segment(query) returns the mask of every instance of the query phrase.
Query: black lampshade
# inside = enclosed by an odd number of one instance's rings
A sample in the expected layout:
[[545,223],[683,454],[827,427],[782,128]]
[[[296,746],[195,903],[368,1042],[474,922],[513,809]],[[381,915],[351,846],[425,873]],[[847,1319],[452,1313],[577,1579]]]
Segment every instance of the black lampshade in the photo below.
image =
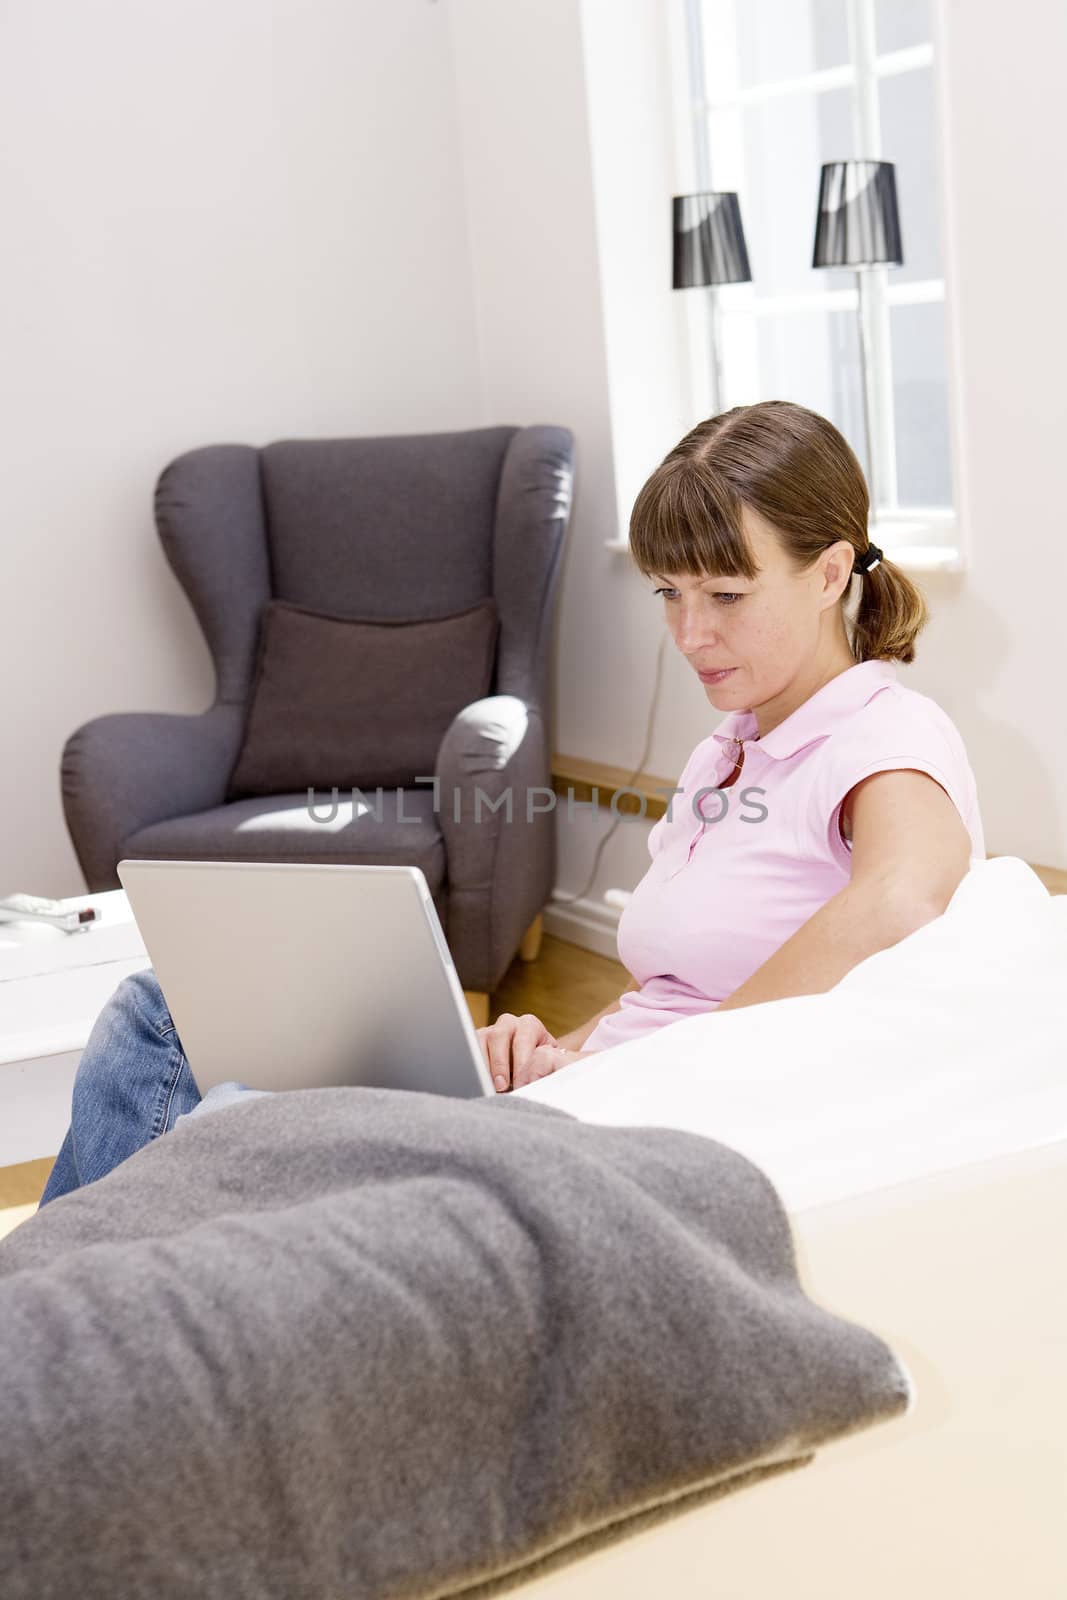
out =
[[884,161],[855,160],[827,163],[822,166],[812,267],[858,268],[877,265],[903,265],[903,259],[894,165]]
[[733,192],[704,192],[673,197],[673,285],[675,289],[752,281],[737,194]]

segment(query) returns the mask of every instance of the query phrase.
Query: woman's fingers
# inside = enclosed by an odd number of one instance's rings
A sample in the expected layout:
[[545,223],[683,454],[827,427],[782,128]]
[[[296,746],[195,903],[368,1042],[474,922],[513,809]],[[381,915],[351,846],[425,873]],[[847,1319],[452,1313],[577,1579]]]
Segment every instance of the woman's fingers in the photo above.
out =
[[516,1071],[525,1067],[536,1050],[543,1045],[555,1045],[555,1040],[538,1017],[532,1014],[525,1014],[518,1018],[513,1034],[511,1050],[512,1072],[513,1081]]
[[495,1088],[500,1091],[506,1090],[511,1084],[511,1042],[515,1026],[519,1019],[512,1014],[502,1013],[491,1026],[476,1029],[476,1034]]
[[509,1013],[502,1013],[493,1024],[476,1030],[476,1035],[495,1087],[500,1093],[517,1084],[516,1071],[525,1071],[536,1049],[545,1044],[553,1045],[555,1041],[538,1017],[525,1013],[521,1018]]
[[552,1043],[539,1046],[533,1050],[525,1063],[514,1071],[513,1087],[518,1088],[551,1074],[558,1070],[577,1057],[577,1052],[569,1051]]

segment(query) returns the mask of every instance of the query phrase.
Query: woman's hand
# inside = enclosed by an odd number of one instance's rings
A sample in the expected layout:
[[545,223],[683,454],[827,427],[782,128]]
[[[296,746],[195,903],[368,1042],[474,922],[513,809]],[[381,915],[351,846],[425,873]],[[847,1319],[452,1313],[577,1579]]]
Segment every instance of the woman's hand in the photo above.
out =
[[517,1074],[526,1072],[536,1051],[542,1048],[556,1046],[556,1041],[539,1018],[530,1013],[519,1016],[509,1013],[502,1013],[493,1024],[476,1030],[476,1035],[495,1087],[500,1093],[517,1084]]
[[476,1029],[476,1034],[495,1087],[500,1092],[519,1087],[548,1075],[578,1058],[581,1052],[561,1047],[539,1018],[529,1013],[520,1017],[503,1012],[491,1026]]

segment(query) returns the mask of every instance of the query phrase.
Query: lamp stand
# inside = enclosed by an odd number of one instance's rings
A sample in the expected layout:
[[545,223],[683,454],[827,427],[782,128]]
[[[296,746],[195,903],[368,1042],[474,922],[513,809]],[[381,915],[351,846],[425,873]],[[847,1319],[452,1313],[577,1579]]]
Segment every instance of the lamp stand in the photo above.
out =
[[721,322],[717,294],[714,285],[708,285],[708,309],[709,337],[712,355],[711,370],[712,383],[711,404],[711,415],[718,415],[723,408],[724,398],[724,385],[721,343]]
[[869,387],[871,368],[868,329],[864,293],[864,273],[857,269],[857,313],[859,322],[861,386],[870,506],[870,526],[876,524],[879,493],[878,473],[872,434],[870,392]]

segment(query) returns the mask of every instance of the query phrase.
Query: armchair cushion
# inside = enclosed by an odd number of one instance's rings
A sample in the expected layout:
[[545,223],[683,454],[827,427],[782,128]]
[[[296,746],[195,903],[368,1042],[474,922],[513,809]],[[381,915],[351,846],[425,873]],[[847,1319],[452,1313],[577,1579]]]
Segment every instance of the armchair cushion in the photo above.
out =
[[327,792],[316,794],[311,805],[306,792],[258,797],[160,821],[124,838],[124,854],[140,859],[161,859],[344,863],[378,865],[413,865],[422,870],[440,911],[443,902],[446,854],[431,786],[368,794],[364,805],[350,794]]
[[327,615],[284,602],[268,602],[262,615],[256,673],[243,745],[228,786],[227,799],[328,788],[402,788],[433,774],[439,746],[456,713],[486,694],[491,685],[499,624],[495,600],[487,599],[468,610],[432,620],[375,622]]

